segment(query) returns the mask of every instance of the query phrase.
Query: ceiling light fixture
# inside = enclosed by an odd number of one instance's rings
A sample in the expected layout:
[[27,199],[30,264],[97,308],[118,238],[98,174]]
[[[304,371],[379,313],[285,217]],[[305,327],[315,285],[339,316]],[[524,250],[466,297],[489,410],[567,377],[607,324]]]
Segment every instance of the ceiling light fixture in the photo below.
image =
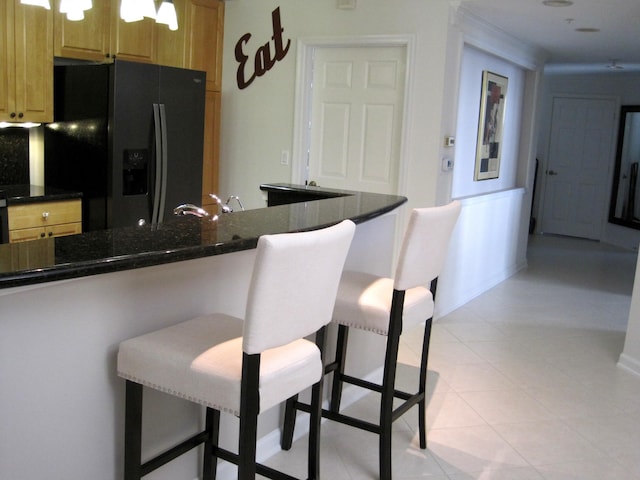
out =
[[67,19],[71,21],[78,21],[84,19],[84,11],[92,9],[92,0],[61,0],[60,5],[60,12],[66,14]]
[[155,2],[154,0],[141,0],[139,9],[140,7],[141,14],[145,17],[150,18],[155,20],[157,15],[156,13]]
[[163,0],[158,10],[156,21],[158,23],[164,24],[168,25],[170,30],[174,31],[178,29],[177,14],[172,0]]
[[38,6],[45,8],[48,10],[51,8],[49,0],[21,0],[20,3],[25,5],[29,5]]
[[121,0],[120,11],[120,15],[121,19],[128,23],[142,20],[144,17],[140,2],[135,0]]
[[574,1],[566,0],[545,0],[541,3],[546,6],[553,7],[567,7],[572,5]]

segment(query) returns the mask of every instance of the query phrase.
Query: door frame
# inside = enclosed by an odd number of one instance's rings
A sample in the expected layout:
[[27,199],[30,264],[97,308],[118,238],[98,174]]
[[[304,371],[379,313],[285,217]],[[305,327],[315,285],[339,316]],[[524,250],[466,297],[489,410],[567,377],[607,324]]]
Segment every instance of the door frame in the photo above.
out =
[[316,48],[387,47],[404,47],[406,52],[405,69],[404,102],[400,138],[400,156],[398,164],[398,180],[395,193],[400,194],[406,189],[406,183],[408,163],[406,156],[408,149],[409,115],[409,107],[412,94],[412,85],[415,45],[415,34],[399,35],[352,36],[344,37],[320,37],[300,38],[297,42],[296,82],[295,89],[293,137],[291,168],[291,184],[304,184],[308,174],[307,161],[310,142],[311,103],[312,99],[311,85],[313,78],[313,70]]
[[614,113],[614,123],[610,148],[611,157],[607,175],[608,195],[606,198],[606,204],[603,209],[603,214],[600,220],[601,225],[599,238],[598,241],[602,241],[603,236],[606,236],[606,228],[607,224],[611,193],[611,187],[614,171],[615,155],[615,146],[617,138],[619,117],[621,100],[618,96],[607,95],[573,94],[552,94],[550,99],[549,112],[548,138],[545,150],[545,159],[544,163],[540,165],[537,178],[541,179],[540,186],[540,200],[537,211],[539,220],[537,229],[540,233],[544,233],[542,228],[545,205],[547,198],[547,177],[546,172],[549,167],[552,131],[553,127],[553,106],[556,99],[601,100],[611,101],[615,104]]

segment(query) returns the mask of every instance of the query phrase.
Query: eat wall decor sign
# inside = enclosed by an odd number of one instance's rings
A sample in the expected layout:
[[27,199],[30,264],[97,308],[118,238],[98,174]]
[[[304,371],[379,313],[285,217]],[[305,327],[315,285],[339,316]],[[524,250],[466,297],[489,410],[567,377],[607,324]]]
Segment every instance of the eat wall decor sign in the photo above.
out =
[[237,76],[237,84],[240,90],[246,88],[258,77],[261,77],[285,57],[292,41],[288,38],[285,46],[282,35],[284,30],[281,24],[280,11],[279,7],[272,11],[272,23],[273,35],[270,40],[258,48],[254,55],[253,69],[248,63],[249,57],[245,52],[244,48],[251,38],[251,33],[244,34],[237,42],[235,48],[235,57],[238,63]]

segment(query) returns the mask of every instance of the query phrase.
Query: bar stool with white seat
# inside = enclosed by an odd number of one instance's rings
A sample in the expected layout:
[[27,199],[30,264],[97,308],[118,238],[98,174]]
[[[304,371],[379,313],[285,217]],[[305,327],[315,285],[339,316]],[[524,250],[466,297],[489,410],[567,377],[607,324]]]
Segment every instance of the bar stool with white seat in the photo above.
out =
[[[335,361],[325,366],[325,374],[333,373],[331,398],[329,410],[322,410],[322,417],[378,434],[379,438],[379,475],[382,480],[391,480],[391,428],[394,421],[415,405],[419,404],[419,426],[420,448],[426,448],[426,381],[428,354],[437,280],[443,268],[450,239],[461,209],[459,201],[454,201],[445,206],[413,209],[403,241],[394,278],[383,278],[362,272],[344,271],[341,279],[332,320],[339,325]],[[386,336],[385,358],[381,385],[345,374],[348,333],[351,327]],[[417,392],[412,394],[397,390],[395,386],[396,368],[400,336],[402,329],[426,321],[425,327]],[[342,389],[344,382],[381,393],[379,420],[377,424],[340,413]],[[298,401],[297,395],[287,401],[281,447],[288,450],[291,446],[295,422],[296,410],[309,411],[309,406]],[[404,401],[394,410],[394,397]]]
[[[118,354],[118,375],[126,379],[125,448],[125,480],[138,479],[200,444],[204,444],[203,478],[215,479],[218,457],[238,464],[238,479],[254,479],[257,473],[275,479],[294,478],[256,463],[256,435],[258,414],[282,402],[293,395],[312,386],[312,414],[310,422],[308,473],[310,479],[319,479],[319,440],[322,385],[322,356],[325,326],[330,322],[338,284],[355,226],[349,219],[336,225],[315,231],[261,236],[258,242],[244,320],[220,313],[200,317],[122,342]],[[206,429],[150,460],[141,463],[142,385],[206,406]],[[218,431],[221,410],[240,418],[239,446],[237,454],[218,447]],[[316,344],[303,338],[316,333]]]

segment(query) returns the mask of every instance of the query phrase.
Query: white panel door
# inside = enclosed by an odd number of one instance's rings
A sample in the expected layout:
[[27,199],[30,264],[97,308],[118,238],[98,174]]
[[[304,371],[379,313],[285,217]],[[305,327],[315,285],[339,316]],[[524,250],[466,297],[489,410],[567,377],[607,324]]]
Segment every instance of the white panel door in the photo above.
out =
[[612,99],[565,98],[557,96],[553,102],[548,166],[545,172],[546,182],[541,228],[542,232],[599,240],[608,200],[609,184],[609,170],[613,158],[612,141],[616,123],[616,102]]
[[315,51],[311,108],[308,180],[316,182],[320,186],[392,194],[397,192],[405,89],[406,47],[333,47],[319,48]]

